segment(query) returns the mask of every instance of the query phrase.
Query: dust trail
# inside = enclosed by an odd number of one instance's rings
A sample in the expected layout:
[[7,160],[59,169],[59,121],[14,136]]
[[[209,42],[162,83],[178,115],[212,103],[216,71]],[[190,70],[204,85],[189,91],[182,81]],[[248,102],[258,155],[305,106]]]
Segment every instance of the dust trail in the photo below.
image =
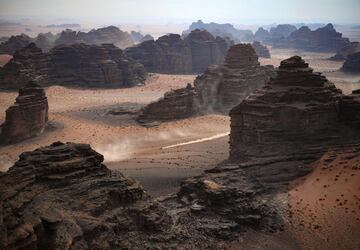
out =
[[208,141],[224,137],[229,135],[231,133],[229,132],[225,132],[227,133],[223,133],[219,134],[209,137],[199,139],[186,142],[176,144],[168,146],[163,147],[160,149],[167,149],[175,147],[179,147],[180,146],[192,144]]

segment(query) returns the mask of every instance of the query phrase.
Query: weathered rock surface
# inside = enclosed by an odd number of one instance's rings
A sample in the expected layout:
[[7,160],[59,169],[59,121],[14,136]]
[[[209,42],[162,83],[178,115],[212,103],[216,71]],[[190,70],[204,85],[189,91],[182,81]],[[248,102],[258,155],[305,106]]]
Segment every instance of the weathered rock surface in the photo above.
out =
[[258,57],[266,58],[270,58],[270,53],[268,49],[265,45],[263,45],[259,42],[258,41],[254,41],[252,44],[252,46],[254,49]]
[[228,23],[224,24],[220,24],[212,22],[210,23],[205,23],[200,20],[196,21],[198,22],[193,22],[189,27],[189,29],[184,31],[182,35],[186,36],[192,31],[197,29],[201,30],[205,30],[209,32],[215,37],[219,36],[220,37],[225,38],[227,37],[236,42],[252,42],[254,37],[254,35],[251,30],[242,30],[236,29],[233,25]]
[[343,38],[341,33],[337,32],[334,28],[330,23],[325,26],[312,31],[306,25],[293,32],[286,38],[280,39],[273,43],[274,47],[288,48],[292,48],[299,49],[307,51],[324,52],[335,52],[340,49],[350,44],[349,38]]
[[346,60],[350,54],[354,54],[355,53],[360,52],[360,43],[358,42],[351,42],[351,43],[347,45],[339,50],[338,50],[334,56],[329,59],[333,60]]
[[352,54],[348,55],[348,56],[341,69],[342,71],[356,73],[360,73],[360,52],[359,52]]
[[181,39],[180,35],[174,34],[171,34],[160,37],[157,41],[152,40],[146,41],[134,47],[129,48],[125,50],[126,55],[134,59],[144,65],[147,71],[151,72],[166,73],[174,74],[191,73],[192,71],[192,64],[191,51],[185,42]]
[[190,33],[184,40],[178,34],[171,34],[160,37],[157,41],[152,40],[146,41],[136,46],[126,49],[125,52],[128,56],[143,64],[149,72],[176,74],[183,74],[203,72],[209,65],[220,63],[229,47],[234,43],[228,39],[224,39],[219,37],[214,38],[209,32],[205,31],[195,30]]
[[5,173],[0,176],[0,212],[1,244],[8,249],[131,249],[164,249],[175,248],[188,249],[215,249],[224,247],[224,240],[234,239],[243,231],[249,228],[272,232],[280,228],[280,222],[273,207],[271,197],[262,196],[262,187],[244,176],[241,169],[230,170],[222,172],[216,171],[185,181],[177,195],[161,198],[155,201],[148,196],[137,182],[127,178],[118,172],[112,172],[102,164],[103,156],[91,149],[89,145],[57,142],[49,146],[21,154],[18,161]]
[[202,73],[209,65],[218,64],[222,61],[228,48],[232,45],[229,40],[226,40],[220,37],[214,38],[214,36],[205,30],[194,29],[196,30],[191,31],[189,35],[185,38],[185,42],[187,43],[191,50],[192,64],[192,72],[197,73]]
[[229,110],[241,102],[245,97],[258,88],[262,87],[274,74],[274,70],[272,66],[260,66],[257,56],[253,47],[249,44],[239,44],[231,47],[228,52],[224,63],[217,66],[211,66],[201,75],[196,78],[194,82],[194,90],[190,87],[176,90],[165,95],[165,97],[145,107],[139,117],[138,121],[151,121],[156,120],[160,121],[190,117],[198,113],[217,112],[228,114]]
[[133,45],[134,45],[134,41],[132,39],[130,34],[126,32],[122,31],[118,28],[114,26],[110,26],[102,28],[90,30],[88,33],[84,32],[79,32],[73,31],[68,29],[62,32],[59,37],[55,42],[55,46],[60,45],[71,45],[75,43],[82,43],[100,45],[106,43],[114,44],[116,46],[122,49],[124,49]]
[[20,34],[22,35],[12,36],[6,41],[0,44],[0,54],[5,54],[14,55],[15,52],[29,45],[33,40],[32,38],[24,34]]
[[281,24],[274,27],[273,26],[270,30],[271,40],[276,40],[282,38],[287,38],[292,33],[297,30],[296,26],[289,24]]
[[143,121],[165,121],[175,119],[179,119],[186,118],[190,116],[195,115],[198,111],[198,106],[197,102],[195,89],[188,83],[187,87],[170,91],[166,93],[163,98],[144,107],[139,116],[137,120],[140,122]]
[[29,82],[25,87],[19,90],[19,94],[14,105],[10,106],[6,111],[6,115],[5,122],[0,127],[0,144],[4,144],[15,143],[41,134],[44,130],[48,120],[48,102],[43,88],[33,82]]
[[360,129],[360,90],[358,89],[359,90],[354,90],[351,95],[343,96],[340,103],[340,120],[345,123],[357,129]]
[[94,87],[130,87],[139,84],[143,84],[146,77],[146,73],[142,65],[124,55],[123,51],[111,44],[97,45],[78,44],[57,46],[48,53],[43,53],[34,44],[30,44],[29,46],[15,53],[13,59],[0,70],[0,88],[12,89],[22,87],[25,82],[35,79],[42,85],[55,85]]
[[273,68],[260,66],[257,56],[253,47],[249,44],[237,44],[230,48],[223,64],[215,67],[209,67],[203,75],[197,77],[194,83],[195,88],[199,96],[199,104],[201,110],[215,111],[227,114],[229,110],[241,102],[245,97],[258,88],[262,87],[274,74]]
[[317,155],[327,149],[330,145],[334,146],[345,143],[350,143],[354,140],[359,140],[358,132],[339,121],[341,107],[339,103],[343,96],[339,90],[320,73],[316,73],[297,55],[281,62],[276,78],[272,79],[265,87],[247,98],[240,104],[231,110],[230,159],[237,161],[245,161],[257,157],[268,157],[302,155]]
[[53,47],[54,43],[55,40],[57,36],[54,35],[50,32],[46,33],[42,33],[38,34],[38,35],[34,40],[34,42],[38,48],[40,48],[43,52],[47,52]]
[[260,27],[255,33],[254,36],[254,40],[257,41],[265,41],[269,40],[271,36],[269,31],[264,29],[265,28]]

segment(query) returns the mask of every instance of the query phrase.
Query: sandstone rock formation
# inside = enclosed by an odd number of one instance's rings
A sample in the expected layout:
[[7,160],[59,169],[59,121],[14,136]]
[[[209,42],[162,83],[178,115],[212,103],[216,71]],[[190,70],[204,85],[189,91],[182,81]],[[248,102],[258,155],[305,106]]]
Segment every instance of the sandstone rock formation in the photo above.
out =
[[0,144],[4,144],[15,143],[41,134],[44,130],[48,120],[48,104],[44,89],[34,82],[29,82],[25,87],[19,90],[19,94],[14,105],[10,106],[6,111],[6,115],[5,122],[0,127]]
[[229,110],[241,102],[245,97],[258,88],[262,87],[274,74],[273,68],[271,66],[267,67],[260,66],[257,56],[253,47],[249,44],[237,44],[230,48],[226,56],[224,63],[216,67],[209,67],[203,75],[197,77],[194,83],[195,88],[199,96],[199,104],[201,110],[211,110],[227,114]]
[[184,40],[178,34],[171,34],[160,37],[157,41],[152,40],[146,41],[136,46],[126,49],[125,52],[128,56],[143,64],[149,72],[153,72],[175,74],[183,74],[203,72],[209,65],[220,63],[229,47],[232,45],[232,41],[218,37],[214,38],[209,32],[205,31],[195,30],[190,33]]
[[360,52],[359,52],[352,54],[348,55],[348,56],[341,69],[342,71],[356,73],[360,73]]
[[15,53],[13,59],[0,70],[0,88],[12,89],[22,87],[25,82],[35,79],[42,85],[54,85],[96,87],[130,87],[139,84],[143,84],[146,77],[146,73],[142,65],[127,57],[123,54],[122,50],[110,44],[105,44],[100,46],[96,45],[77,44],[57,46],[48,53],[43,53],[34,44],[30,44],[29,46]]
[[270,53],[267,47],[263,45],[259,42],[258,41],[254,41],[252,44],[252,46],[254,49],[258,57],[266,58],[270,58]]
[[350,54],[354,54],[355,53],[360,52],[360,42],[351,42],[351,43],[347,45],[339,50],[338,50],[334,56],[329,59],[333,60],[346,60]]
[[343,96],[340,103],[340,120],[345,123],[357,129],[360,129],[360,89],[356,90],[354,90],[351,95]]
[[131,37],[134,42],[135,43],[139,43],[139,42],[144,36],[141,32],[133,31],[130,32]]
[[187,87],[170,91],[166,93],[163,98],[144,107],[142,111],[137,120],[140,122],[142,121],[146,122],[153,121],[165,121],[169,120],[186,118],[190,116],[195,115],[198,111],[198,107],[195,89],[188,83]]
[[38,34],[38,35],[34,40],[34,42],[38,48],[39,48],[44,52],[48,52],[53,46],[54,42],[56,38],[51,32],[47,32],[49,33],[42,33]]
[[201,30],[205,30],[209,32],[215,37],[219,36],[223,38],[227,37],[236,42],[252,42],[254,36],[251,30],[241,30],[237,29],[232,25],[227,23],[225,24],[220,24],[212,22],[210,23],[205,23],[200,20],[196,21],[198,22],[193,22],[189,27],[189,29],[183,32],[183,35],[186,36],[192,31],[197,29]]
[[274,47],[291,48],[299,49],[307,51],[324,52],[335,52],[340,49],[348,45],[350,42],[348,38],[343,38],[341,33],[337,32],[334,28],[330,23],[325,26],[312,31],[306,25],[297,30],[293,32],[286,38],[280,39],[273,42]]
[[254,39],[255,41],[259,41],[261,42],[269,40],[271,36],[269,31],[264,29],[265,28],[260,27],[255,33],[254,35]]
[[297,55],[281,62],[276,78],[272,79],[265,87],[247,98],[240,104],[231,110],[230,159],[237,161],[245,161],[250,159],[267,157],[304,155],[318,155],[329,147],[345,143],[349,143],[353,140],[359,140],[358,132],[352,129],[339,120],[341,107],[339,103],[343,96],[339,90],[320,73],[316,73]]
[[189,73],[192,72],[192,66],[191,51],[185,42],[181,39],[180,35],[174,34],[171,34],[160,37],[157,41],[152,40],[146,41],[134,47],[129,48],[125,50],[125,54],[143,64],[147,71],[152,72],[175,74]]
[[153,36],[152,38],[152,36],[148,34],[144,36],[139,42],[140,43],[147,41],[150,41],[155,40]]
[[219,64],[222,60],[227,50],[232,44],[231,44],[222,38],[218,37],[219,38],[214,38],[214,36],[205,30],[194,29],[196,30],[191,31],[189,35],[185,38],[185,42],[187,43],[191,50],[192,64],[192,72],[197,73],[202,73],[210,65],[215,64]]
[[297,30],[296,26],[288,24],[281,24],[274,27],[273,26],[270,30],[271,40],[276,40],[282,38],[286,38],[292,33]]
[[33,40],[32,38],[24,34],[20,34],[22,35],[12,36],[6,41],[0,44],[0,54],[6,54],[13,55],[16,51],[21,49],[29,45]]
[[156,120],[161,121],[188,117],[198,113],[217,112],[228,114],[229,110],[241,102],[245,97],[258,88],[262,87],[274,74],[274,70],[272,66],[260,66],[257,56],[253,47],[249,44],[237,44],[230,48],[225,59],[225,62],[217,66],[211,66],[201,75],[196,78],[194,82],[194,90],[189,86],[184,89],[179,89],[166,94],[165,97],[156,102],[150,104],[142,110],[142,114],[139,116],[138,120],[143,122]]
[[134,43],[129,33],[122,31],[118,28],[114,26],[110,26],[102,28],[92,30],[87,33],[85,32],[79,32],[73,31],[68,29],[62,32],[59,37],[55,42],[55,46],[60,45],[71,45],[75,43],[82,43],[100,45],[105,43],[109,43],[113,44],[122,49],[132,46]]
[[280,228],[281,224],[271,202],[272,197],[263,196],[262,188],[241,174],[241,169],[230,171],[231,175],[216,171],[184,182],[178,194],[155,201],[148,196],[137,182],[125,177],[120,172],[112,172],[102,164],[103,156],[92,150],[89,145],[57,142],[49,146],[21,154],[18,161],[5,173],[0,175],[0,230],[1,228],[0,241],[5,249],[150,249],[167,249],[171,248],[192,249],[215,249],[224,247],[224,240],[235,239],[243,231],[249,228],[266,232],[273,232]]

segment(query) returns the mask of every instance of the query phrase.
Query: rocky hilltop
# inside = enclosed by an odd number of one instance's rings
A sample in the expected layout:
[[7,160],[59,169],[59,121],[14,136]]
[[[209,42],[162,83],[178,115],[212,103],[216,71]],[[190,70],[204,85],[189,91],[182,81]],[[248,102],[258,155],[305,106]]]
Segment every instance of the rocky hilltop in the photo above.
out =
[[179,194],[156,201],[150,198],[136,181],[129,179],[118,172],[111,172],[102,162],[104,157],[93,150],[89,145],[57,142],[49,146],[21,154],[18,161],[5,173],[0,175],[0,219],[0,243],[4,249],[133,249],[159,248],[208,249],[221,247],[223,240],[235,238],[241,232],[249,228],[266,231],[274,231],[280,228],[281,224],[276,215],[269,198],[260,196],[261,188],[237,172],[231,179],[217,173],[208,174],[187,180],[182,186]]
[[16,51],[25,47],[29,45],[33,40],[32,38],[24,34],[20,34],[22,35],[12,36],[6,41],[0,44],[0,54],[6,54],[13,55]]
[[44,89],[34,82],[29,82],[25,87],[20,89],[18,97],[16,98],[16,102],[6,110],[6,115],[5,122],[0,127],[0,144],[4,144],[15,143],[41,134],[44,130],[48,120],[48,101]]
[[348,55],[347,58],[342,67],[341,70],[345,72],[358,73],[360,73],[360,50],[359,52]]
[[128,56],[143,64],[149,72],[177,74],[201,73],[210,65],[220,63],[229,47],[232,45],[232,41],[218,37],[214,38],[208,31],[193,30],[184,40],[178,34],[171,34],[160,37],[157,41],[151,40],[143,42],[137,46],[126,49],[125,52]]
[[[353,140],[359,140],[358,132],[339,121],[341,114],[340,100],[345,97],[335,86],[319,73],[315,73],[300,57],[295,56],[281,62],[280,66],[277,72],[277,77],[272,79],[265,87],[251,95],[240,104],[231,110],[230,158],[233,160],[246,161],[250,159],[268,157],[302,155],[318,155],[329,147],[351,142]],[[352,110],[347,108],[345,110]]]
[[254,34],[253,34],[251,30],[244,30],[236,29],[233,25],[228,23],[224,24],[220,24],[212,22],[210,23],[205,23],[200,20],[196,21],[198,22],[193,22],[189,27],[189,29],[184,31],[182,35],[186,36],[191,33],[191,31],[198,29],[201,30],[205,30],[209,32],[215,37],[219,36],[223,38],[227,37],[236,42],[249,42],[253,41]]
[[245,97],[258,88],[263,86],[274,74],[273,66],[260,66],[257,56],[253,47],[249,44],[238,44],[233,46],[229,49],[224,62],[217,66],[211,66],[201,75],[196,78],[194,82],[194,89],[189,86],[183,89],[179,89],[166,94],[165,97],[149,105],[142,110],[142,114],[138,117],[140,121],[149,120],[168,120],[188,117],[198,113],[209,112],[219,112],[224,114],[228,114],[229,110],[242,101]]
[[289,48],[300,49],[305,51],[324,52],[335,52],[340,49],[348,45],[350,42],[348,38],[343,38],[341,33],[337,32],[334,28],[330,23],[325,26],[312,31],[306,25],[293,32],[286,38],[280,39],[273,43],[274,47]]
[[11,89],[22,87],[24,83],[35,78],[41,85],[56,85],[73,86],[96,87],[130,87],[139,84],[143,84],[146,77],[146,73],[142,65],[129,58],[118,48],[111,44],[95,45],[78,44],[57,46],[48,53],[43,53],[34,43],[15,53],[13,59],[0,70],[0,88]]
[[270,53],[267,47],[263,45],[259,42],[258,41],[254,41],[252,44],[252,46],[254,49],[258,57],[266,58],[270,58]]
[[100,45],[104,43],[110,43],[122,49],[124,49],[133,45],[134,45],[134,41],[132,39],[130,34],[126,32],[122,31],[118,28],[114,26],[110,26],[102,28],[90,30],[88,33],[79,31],[79,32],[74,31],[67,29],[60,33],[59,38],[55,42],[54,46],[61,45],[71,45],[75,43],[83,43],[95,45]]

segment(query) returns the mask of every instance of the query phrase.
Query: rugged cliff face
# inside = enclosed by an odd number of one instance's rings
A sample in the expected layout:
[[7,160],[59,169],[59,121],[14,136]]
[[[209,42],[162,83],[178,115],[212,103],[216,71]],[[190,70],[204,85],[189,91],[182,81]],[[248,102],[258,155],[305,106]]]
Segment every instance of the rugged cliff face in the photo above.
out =
[[192,66],[191,51],[185,42],[181,39],[180,35],[174,34],[171,34],[160,37],[157,41],[152,40],[146,41],[134,47],[128,48],[125,52],[128,56],[134,59],[143,64],[146,69],[150,72],[167,73],[173,74],[190,73],[192,72]]
[[360,52],[356,52],[358,53],[354,53],[347,56],[347,58],[342,67],[341,70],[346,72],[359,73],[360,71]]
[[12,36],[6,41],[0,44],[0,54],[7,54],[14,55],[16,51],[17,51],[29,45],[34,39],[24,34],[20,34],[22,35]]
[[142,114],[139,116],[139,120],[144,121],[151,117],[151,120],[167,120],[185,118],[199,113],[216,112],[227,114],[232,108],[238,104],[247,96],[258,88],[262,87],[275,74],[272,66],[260,66],[257,56],[253,47],[249,44],[239,44],[233,46],[229,49],[224,62],[219,65],[209,66],[207,70],[201,75],[196,78],[194,82],[194,89],[188,86],[188,88],[176,90],[167,94],[160,100],[149,105],[142,110]]
[[6,144],[18,142],[38,135],[44,131],[48,118],[48,104],[44,89],[35,83],[30,81],[25,87],[19,90],[19,94],[14,105],[10,106],[6,111],[6,116],[5,121],[0,128],[0,144]]
[[335,52],[351,43],[348,38],[343,38],[341,33],[337,32],[334,28],[332,24],[328,24],[325,26],[312,31],[306,25],[297,30],[291,33],[287,38],[279,39],[278,41],[274,41],[274,47],[292,48],[299,49],[307,51],[324,52]]
[[9,89],[14,89],[22,87],[26,81],[35,79],[42,85],[58,85],[73,86],[96,87],[130,87],[135,85],[144,83],[146,76],[146,72],[142,65],[127,57],[123,54],[122,50],[111,44],[97,45],[78,44],[57,46],[48,53],[43,53],[33,44],[30,45],[19,51],[14,55],[13,59],[0,70],[0,88]]
[[266,58],[270,58],[270,53],[267,47],[263,45],[259,42],[258,41],[254,41],[252,44],[252,46],[254,49],[258,57]]
[[300,57],[295,56],[281,62],[276,78],[272,79],[264,88],[254,93],[237,106],[231,110],[230,159],[242,161],[258,157],[268,157],[282,155],[316,155],[327,149],[329,145],[336,145],[350,142],[359,138],[356,131],[339,121],[341,107],[339,103],[343,96],[336,86],[319,73],[315,73]]
[[233,43],[231,40],[213,36],[208,32],[204,30],[194,30],[183,40],[180,35],[174,34],[165,35],[154,41],[152,40],[144,42],[136,46],[126,49],[125,54],[143,64],[148,71],[151,72],[178,74],[202,73],[209,65],[220,63],[229,48]]

